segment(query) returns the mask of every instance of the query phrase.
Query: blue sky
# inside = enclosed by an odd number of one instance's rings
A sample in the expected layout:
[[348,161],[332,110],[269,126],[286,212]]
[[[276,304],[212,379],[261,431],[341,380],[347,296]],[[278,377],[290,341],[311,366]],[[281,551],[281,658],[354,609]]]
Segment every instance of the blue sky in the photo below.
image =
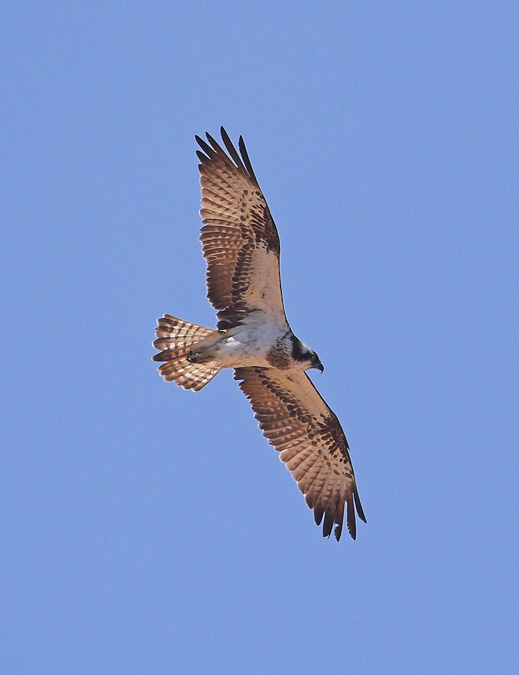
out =
[[[174,2],[20,2],[4,7],[2,27],[1,277],[2,451],[0,458],[1,613],[0,658],[5,673],[414,673],[509,673],[517,670],[519,365],[518,113],[519,7],[513,2],[330,2],[326,3]],[[199,189],[194,134],[216,133],[223,123],[234,140],[242,133],[281,235],[284,294],[289,320],[297,334],[318,352],[327,370],[312,377],[346,429],[368,524],[359,523],[357,540],[325,541],[291,478],[257,428],[247,402],[227,371],[196,395],[161,381],[151,360],[155,321],[164,311],[213,327],[215,316],[205,297],[204,266],[199,243]]]

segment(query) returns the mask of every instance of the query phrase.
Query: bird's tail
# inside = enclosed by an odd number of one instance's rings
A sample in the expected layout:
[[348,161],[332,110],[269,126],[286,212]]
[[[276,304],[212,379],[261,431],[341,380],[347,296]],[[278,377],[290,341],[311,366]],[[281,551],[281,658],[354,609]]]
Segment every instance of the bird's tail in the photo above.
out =
[[212,380],[221,368],[213,362],[197,363],[189,361],[188,357],[194,346],[204,342],[211,342],[211,338],[218,338],[218,331],[184,321],[167,314],[158,319],[156,331],[157,338],[152,345],[161,352],[153,356],[153,360],[163,362],[158,370],[166,381],[172,381],[186,389],[197,391],[201,389]]

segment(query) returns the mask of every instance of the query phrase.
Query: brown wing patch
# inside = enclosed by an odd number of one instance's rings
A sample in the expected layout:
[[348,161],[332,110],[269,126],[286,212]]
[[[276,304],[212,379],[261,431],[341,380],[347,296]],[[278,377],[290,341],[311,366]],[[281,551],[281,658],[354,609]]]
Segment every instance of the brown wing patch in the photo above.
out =
[[207,142],[197,136],[196,139],[203,151],[196,152],[200,160],[199,169],[201,174],[202,202],[201,214],[203,221],[201,236],[204,257],[207,262],[207,284],[209,300],[217,310],[226,311],[225,320],[231,323],[239,319],[244,312],[259,308],[284,316],[279,275],[279,237],[267,204],[255,177],[243,140],[239,141],[240,156],[222,127],[222,138],[227,152],[207,133]]
[[339,540],[342,532],[345,503],[347,507],[347,525],[352,539],[356,537],[355,509],[362,520],[366,521],[358,494],[346,438],[336,416],[326,404],[304,372],[299,370],[281,371],[267,368],[252,367],[235,369],[235,376],[242,390],[249,399],[262,432],[280,454],[280,458],[291,472],[306,500],[309,507],[313,509],[316,523],[320,525],[324,517],[323,536],[330,536],[335,524],[334,536]]

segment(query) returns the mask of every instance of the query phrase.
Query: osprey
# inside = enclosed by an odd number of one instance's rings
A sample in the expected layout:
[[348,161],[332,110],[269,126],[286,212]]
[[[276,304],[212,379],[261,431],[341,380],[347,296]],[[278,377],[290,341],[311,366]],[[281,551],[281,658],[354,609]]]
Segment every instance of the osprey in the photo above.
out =
[[239,154],[222,126],[221,135],[226,151],[207,133],[207,142],[198,137],[202,195],[200,212],[203,222],[200,238],[207,267],[208,299],[217,311],[218,324],[215,330],[184,321],[167,314],[158,319],[154,347],[161,351],[152,358],[162,364],[158,370],[166,381],[173,381],[184,388],[198,391],[211,381],[222,368],[234,368],[234,377],[249,400],[264,435],[279,453],[313,512],[317,526],[323,521],[323,536],[330,536],[335,524],[334,535],[338,541],[342,532],[345,504],[347,508],[347,526],[352,539],[356,537],[356,512],[366,522],[358,493],[347,440],[337,418],[315,388],[305,371],[315,368],[323,372],[323,366],[317,354],[293,334],[284,312],[279,267],[280,243],[276,227],[251,165],[242,137],[238,141]]

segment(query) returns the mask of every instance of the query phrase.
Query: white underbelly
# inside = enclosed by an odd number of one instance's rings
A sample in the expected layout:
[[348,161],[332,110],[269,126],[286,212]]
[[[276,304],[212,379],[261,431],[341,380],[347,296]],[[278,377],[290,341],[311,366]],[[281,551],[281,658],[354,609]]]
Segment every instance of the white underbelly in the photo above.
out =
[[268,366],[272,365],[267,361],[267,355],[275,341],[275,339],[271,342],[265,340],[265,335],[258,335],[258,331],[251,331],[245,330],[236,335],[227,337],[219,343],[217,353],[217,361],[223,367],[262,366]]

